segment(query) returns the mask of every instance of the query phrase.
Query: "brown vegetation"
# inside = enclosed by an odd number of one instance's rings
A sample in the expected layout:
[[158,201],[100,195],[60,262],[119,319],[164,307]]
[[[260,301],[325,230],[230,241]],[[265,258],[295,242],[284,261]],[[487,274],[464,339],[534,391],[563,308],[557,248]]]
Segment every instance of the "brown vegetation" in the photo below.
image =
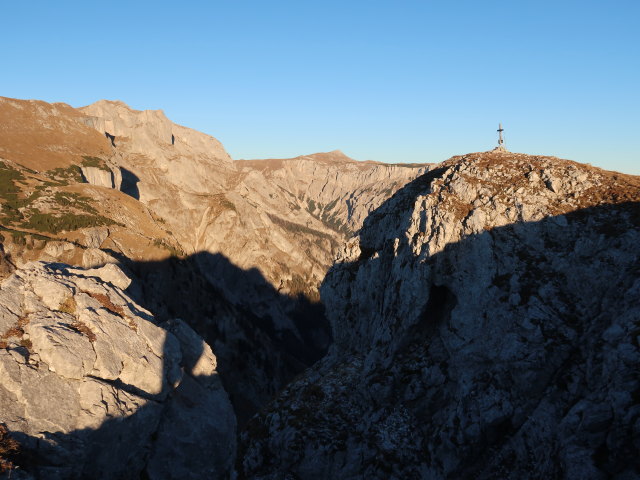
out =
[[[4,349],[8,348],[8,344],[7,340],[11,338],[17,338],[21,339],[21,346],[23,342],[22,338],[25,332],[24,328],[29,322],[28,317],[19,317],[16,323],[12,326],[0,336],[0,348]],[[30,349],[30,341],[26,340],[29,344]]]
[[11,460],[16,456],[19,451],[19,444],[13,439],[9,437],[6,426],[0,424],[0,474],[8,472],[14,469],[14,465]]
[[50,104],[41,101],[27,100],[18,100],[0,97],[0,124],[3,128],[3,134],[0,138],[0,156],[15,161],[26,167],[41,171],[59,167],[67,167],[72,163],[80,163],[82,156],[103,157],[110,154],[110,147],[105,137],[95,130],[79,121],[86,117],[67,104]]
[[97,338],[94,332],[84,323],[78,320],[69,325],[69,328],[79,333],[84,335],[88,338],[91,343],[95,342]]
[[114,314],[123,318],[127,321],[129,328],[134,331],[137,332],[138,327],[134,320],[127,316],[123,307],[119,305],[115,305],[110,299],[107,295],[98,293],[88,292],[84,292],[99,302],[105,309]]
[[96,300],[106,309],[117,316],[124,317],[125,313],[123,307],[118,305],[113,304],[113,303],[107,295],[98,293],[88,292],[84,292]]

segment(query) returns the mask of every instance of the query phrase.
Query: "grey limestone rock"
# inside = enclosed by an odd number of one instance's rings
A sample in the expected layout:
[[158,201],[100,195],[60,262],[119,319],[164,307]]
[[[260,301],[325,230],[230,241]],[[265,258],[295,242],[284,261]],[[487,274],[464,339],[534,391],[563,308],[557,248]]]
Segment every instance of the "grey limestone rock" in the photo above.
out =
[[80,167],[83,178],[86,182],[93,185],[116,189],[119,190],[122,182],[122,177],[120,169],[116,167],[108,170],[101,168],[89,166],[82,166]]
[[0,422],[6,425],[28,454],[25,470],[41,478],[140,478],[225,478],[229,474],[235,450],[235,415],[216,372],[216,358],[208,345],[179,319],[158,326],[151,314],[131,300],[123,291],[130,281],[114,264],[88,271],[63,265],[34,262],[23,265],[0,285]]

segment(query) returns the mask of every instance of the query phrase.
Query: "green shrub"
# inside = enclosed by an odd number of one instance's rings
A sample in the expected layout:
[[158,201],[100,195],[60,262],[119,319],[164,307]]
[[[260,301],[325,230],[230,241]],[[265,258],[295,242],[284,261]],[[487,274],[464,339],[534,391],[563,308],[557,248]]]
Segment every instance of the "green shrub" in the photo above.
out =
[[95,215],[99,212],[90,204],[91,200],[89,197],[83,196],[77,193],[71,192],[55,192],[54,197],[55,202],[59,205],[64,207],[68,207],[70,206]]
[[43,232],[50,232],[56,234],[62,231],[72,231],[85,228],[117,224],[114,220],[105,217],[101,215],[86,215],[82,214],[78,215],[71,213],[64,213],[56,216],[50,213],[42,213],[38,212],[31,215],[29,219],[22,224],[23,227]]
[[94,167],[103,170],[107,171],[111,171],[106,164],[104,160],[98,157],[88,156],[83,156],[82,166],[90,167]]
[[71,183],[82,183],[82,177],[80,168],[76,165],[72,165],[66,168],[57,168],[47,171],[46,173],[49,178],[55,180],[61,185],[67,185]]
[[170,255],[174,257],[179,257],[184,255],[184,252],[175,247],[164,240],[163,240],[156,238],[153,241],[154,246],[161,248],[163,248],[168,251],[169,251]]
[[17,180],[24,180],[24,176],[21,172],[14,168],[0,161],[0,193],[4,198],[6,194],[10,194],[12,193],[16,194],[21,190],[13,183]]

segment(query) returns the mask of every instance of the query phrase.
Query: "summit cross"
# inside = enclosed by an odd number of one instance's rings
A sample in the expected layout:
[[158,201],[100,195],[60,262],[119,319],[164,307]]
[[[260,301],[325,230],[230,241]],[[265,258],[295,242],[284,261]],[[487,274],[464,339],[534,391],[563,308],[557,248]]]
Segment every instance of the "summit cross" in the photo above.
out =
[[502,133],[504,130],[502,127],[501,123],[499,123],[499,129],[496,131],[499,133],[499,137],[498,148],[504,148],[504,140],[502,134]]

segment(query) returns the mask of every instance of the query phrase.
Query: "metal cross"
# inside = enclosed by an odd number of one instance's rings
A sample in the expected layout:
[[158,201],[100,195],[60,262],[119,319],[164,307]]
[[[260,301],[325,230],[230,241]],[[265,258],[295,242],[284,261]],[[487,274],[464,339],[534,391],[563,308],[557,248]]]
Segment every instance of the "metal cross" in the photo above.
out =
[[499,123],[499,129],[497,130],[499,134],[499,140],[498,145],[499,147],[503,147],[504,145],[504,140],[502,136],[502,132],[505,130],[502,127],[501,123]]

